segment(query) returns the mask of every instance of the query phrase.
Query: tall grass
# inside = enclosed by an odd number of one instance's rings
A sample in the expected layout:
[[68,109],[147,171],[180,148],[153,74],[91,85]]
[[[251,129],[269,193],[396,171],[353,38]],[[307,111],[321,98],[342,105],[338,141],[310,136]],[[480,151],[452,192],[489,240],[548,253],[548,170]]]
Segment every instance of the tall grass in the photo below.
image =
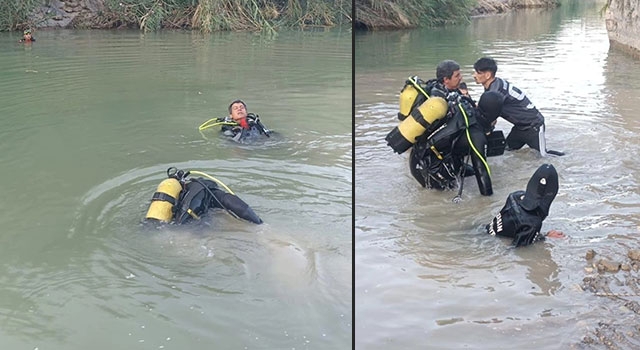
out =
[[188,18],[193,14],[193,8],[198,5],[198,0],[104,0],[106,11],[102,17],[103,23],[96,23],[100,27],[123,27],[138,28],[144,31],[151,31],[163,28],[187,28],[189,23]]
[[[72,22],[74,26],[88,28],[138,28],[144,31],[150,31],[166,28],[196,29],[204,32],[234,30],[258,30],[275,31],[281,27],[332,26],[350,24],[352,11],[351,0],[101,0],[105,10],[93,16]],[[0,0],[0,30],[14,30],[25,26],[34,9],[48,0]]]
[[460,23],[469,21],[469,14],[474,5],[478,2],[475,0],[356,0],[356,27],[370,29],[426,27],[427,26],[437,26]]
[[206,32],[210,31],[231,30],[261,30],[274,31],[282,27],[333,26],[350,24],[352,8],[350,0],[200,0],[192,18],[191,26]]
[[42,4],[42,0],[0,0],[0,30],[17,30],[27,28],[36,24],[29,21],[29,16],[36,8]]

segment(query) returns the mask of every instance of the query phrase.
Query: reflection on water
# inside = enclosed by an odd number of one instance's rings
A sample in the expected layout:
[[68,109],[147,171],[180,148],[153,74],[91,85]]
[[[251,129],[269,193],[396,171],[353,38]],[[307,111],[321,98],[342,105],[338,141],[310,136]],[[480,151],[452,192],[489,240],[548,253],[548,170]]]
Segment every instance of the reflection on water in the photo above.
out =
[[[355,39],[356,78],[355,136],[356,156],[356,196],[355,259],[356,347],[371,349],[404,348],[552,348],[576,346],[603,320],[609,320],[615,307],[610,301],[582,291],[580,287],[589,263],[584,257],[587,249],[593,248],[605,257],[623,259],[629,246],[637,246],[639,189],[637,122],[632,106],[639,101],[635,89],[640,78],[639,63],[609,50],[607,33],[596,2],[574,2],[554,10],[536,10],[476,19],[467,27],[396,32],[358,33]],[[473,62],[485,54],[498,60],[498,75],[521,87],[546,117],[548,147],[567,152],[565,157],[540,158],[534,151],[524,149],[489,158],[495,195],[488,197],[479,196],[474,181],[466,181],[461,204],[451,203],[456,192],[439,192],[421,188],[409,173],[406,155],[395,155],[383,139],[397,124],[397,103],[400,88],[408,76],[433,77],[438,62],[449,57],[459,62],[473,98],[478,99],[483,89],[471,80]],[[524,188],[533,170],[546,161],[558,168],[560,189],[542,230],[560,229],[569,236],[565,239],[552,239],[521,249],[509,248],[510,240],[487,236],[482,228],[500,210],[508,193]],[[512,125],[500,119],[496,127],[507,132]]]
[[[211,35],[174,31],[142,34],[137,31],[83,31],[61,30],[39,32],[38,41],[29,47],[17,44],[12,32],[0,34],[0,113],[4,118],[0,159],[6,170],[0,177],[5,189],[0,218],[4,233],[0,238],[0,281],[4,287],[0,293],[0,349],[137,349],[256,348],[345,349],[352,345],[351,284],[352,181],[351,158],[351,34],[343,31],[283,32],[272,38],[253,33],[216,33]],[[225,183],[266,221],[260,226],[235,219],[223,211],[212,211],[202,225],[149,230],[140,224],[156,188],[171,166],[208,173]],[[202,136],[197,126],[211,118],[226,115],[229,101],[244,98],[251,112],[257,113],[278,134],[262,143],[240,145],[212,133]]]

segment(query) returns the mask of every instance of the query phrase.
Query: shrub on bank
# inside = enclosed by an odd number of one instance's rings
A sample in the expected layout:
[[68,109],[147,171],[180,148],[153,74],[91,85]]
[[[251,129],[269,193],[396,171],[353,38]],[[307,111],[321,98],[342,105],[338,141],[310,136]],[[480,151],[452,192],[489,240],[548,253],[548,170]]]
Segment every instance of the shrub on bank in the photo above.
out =
[[437,26],[468,22],[471,11],[478,1],[474,0],[360,0],[356,0],[356,19],[355,24],[356,28],[366,29],[409,28],[431,26]]
[[[283,27],[325,26],[329,27],[351,23],[352,4],[350,0],[93,0],[100,5],[96,14],[81,6],[76,16],[69,26],[87,28],[138,28],[145,31],[167,28],[172,29],[178,28],[200,30],[205,32],[233,30],[264,30],[273,31]],[[4,0],[0,4],[0,30],[12,30],[42,26],[42,22],[47,20],[47,13],[55,13],[55,11],[43,11],[45,18],[35,19],[34,12],[43,6],[43,0]],[[44,0],[46,7],[51,5],[48,0]]]

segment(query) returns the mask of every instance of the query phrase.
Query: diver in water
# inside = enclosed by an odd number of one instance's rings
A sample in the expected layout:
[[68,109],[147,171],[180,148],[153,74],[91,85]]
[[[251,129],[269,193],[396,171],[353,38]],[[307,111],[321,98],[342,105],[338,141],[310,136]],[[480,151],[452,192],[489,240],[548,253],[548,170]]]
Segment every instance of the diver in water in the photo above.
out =
[[[558,191],[559,186],[557,170],[550,164],[542,164],[535,172],[528,182],[526,191],[515,191],[508,195],[506,202],[501,210],[485,228],[486,233],[513,238],[512,244],[516,247],[528,245],[545,239],[545,235],[540,233],[543,222],[548,215],[550,207]],[[551,230],[547,235],[554,238],[565,237],[561,231]]]
[[250,140],[254,140],[258,139],[262,136],[270,137],[272,131],[266,128],[262,123],[258,115],[253,113],[247,113],[247,108],[245,103],[241,100],[234,100],[228,107],[229,116],[222,118],[213,118],[200,125],[199,129],[200,131],[214,126],[221,125],[221,131],[224,135],[229,137],[233,140],[240,143],[244,143]]
[[31,30],[29,29],[25,29],[27,30],[24,30],[22,39],[19,40],[20,43],[26,43],[35,42],[36,40],[32,35]]
[[[200,220],[211,208],[218,208],[223,209],[233,216],[257,224],[263,223],[262,219],[256,214],[250,206],[238,197],[222,183],[209,175],[195,171],[183,171],[172,167],[167,170],[168,178],[162,181],[153,195],[152,200],[144,221],[164,224],[169,223],[179,225]],[[187,178],[191,174],[200,174],[212,179],[196,178]],[[218,183],[224,187],[227,191],[220,189]]]
[[[490,176],[490,170],[486,161],[487,139],[483,127],[477,120],[478,112],[472,99],[460,93],[459,86],[462,78],[459,64],[451,60],[444,60],[436,68],[436,79],[425,82],[413,76],[407,80],[400,96],[400,110],[398,114],[401,123],[388,134],[385,140],[395,152],[400,154],[411,148],[410,161],[410,170],[415,179],[424,187],[442,190],[458,188],[459,192],[455,200],[460,198],[464,177],[475,175],[480,193],[487,196],[493,194]],[[468,166],[464,158],[470,156],[472,167]]]

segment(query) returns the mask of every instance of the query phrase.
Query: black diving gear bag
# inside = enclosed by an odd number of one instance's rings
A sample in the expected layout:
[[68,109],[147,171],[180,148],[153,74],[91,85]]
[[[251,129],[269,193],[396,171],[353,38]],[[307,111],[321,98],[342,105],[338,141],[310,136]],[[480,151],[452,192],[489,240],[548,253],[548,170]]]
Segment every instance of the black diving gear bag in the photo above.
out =
[[506,140],[502,131],[500,130],[495,130],[490,133],[487,137],[486,157],[498,156],[504,154],[506,146]]

